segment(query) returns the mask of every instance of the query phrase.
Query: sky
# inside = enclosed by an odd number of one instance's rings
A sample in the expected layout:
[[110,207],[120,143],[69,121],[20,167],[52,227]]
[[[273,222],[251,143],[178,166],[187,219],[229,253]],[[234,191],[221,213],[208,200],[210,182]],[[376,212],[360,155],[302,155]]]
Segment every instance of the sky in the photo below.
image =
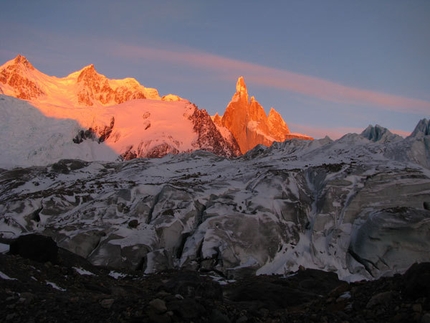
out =
[[359,133],[369,125],[378,124],[404,136],[412,132],[419,120],[430,117],[430,1],[426,0],[274,0],[270,1],[244,0],[223,1],[179,0],[133,1],[97,0],[53,1],[43,0],[0,0],[0,65],[21,53],[39,70],[48,75],[63,77],[92,63],[98,72],[110,78],[135,77],[143,86],[157,88],[161,96],[171,92],[189,100],[213,115],[217,112],[222,115],[235,90],[236,81],[240,75],[244,77],[249,92],[268,112],[272,106],[281,114],[292,132],[301,133],[321,138],[328,134],[333,140],[351,132]]

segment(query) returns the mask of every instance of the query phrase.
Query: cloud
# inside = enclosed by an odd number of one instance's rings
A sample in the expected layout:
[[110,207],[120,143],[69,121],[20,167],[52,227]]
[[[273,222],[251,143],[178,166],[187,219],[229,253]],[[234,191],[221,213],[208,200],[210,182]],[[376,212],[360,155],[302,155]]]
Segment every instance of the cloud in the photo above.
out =
[[167,62],[175,64],[185,64],[195,68],[210,70],[222,77],[237,77],[241,75],[245,76],[246,81],[264,86],[276,88],[328,101],[347,104],[373,106],[392,111],[407,113],[423,114],[428,115],[430,110],[430,102],[422,100],[347,86],[319,78],[251,63],[241,61],[207,53],[190,50],[166,49],[159,49],[119,44],[117,44],[114,51],[117,55],[129,58],[142,59]]

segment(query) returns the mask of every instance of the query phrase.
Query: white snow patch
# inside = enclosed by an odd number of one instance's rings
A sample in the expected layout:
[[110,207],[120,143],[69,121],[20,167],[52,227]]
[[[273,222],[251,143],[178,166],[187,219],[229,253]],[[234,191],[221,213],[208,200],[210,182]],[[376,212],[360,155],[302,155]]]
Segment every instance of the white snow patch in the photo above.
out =
[[77,273],[80,273],[78,274],[82,275],[96,276],[95,274],[82,268],[74,267],[72,268],[75,269]]
[[0,243],[0,253],[5,253],[9,251],[9,246],[8,244],[4,244]]
[[6,280],[17,280],[16,278],[12,278],[0,271],[0,278]]
[[63,292],[67,290],[65,289],[60,287],[56,284],[54,282],[46,281],[46,284],[50,286],[55,289],[60,290],[58,291],[63,291]]
[[114,271],[110,271],[108,275],[111,277],[113,277],[115,279],[119,279],[127,277],[127,275],[123,273],[121,273]]

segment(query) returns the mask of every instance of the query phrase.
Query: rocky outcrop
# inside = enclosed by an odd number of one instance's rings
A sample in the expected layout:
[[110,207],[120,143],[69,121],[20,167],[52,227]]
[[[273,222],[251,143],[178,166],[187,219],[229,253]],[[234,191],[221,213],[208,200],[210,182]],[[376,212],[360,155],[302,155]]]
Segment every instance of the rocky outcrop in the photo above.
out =
[[47,262],[49,261],[53,263],[57,261],[58,247],[51,237],[44,236],[36,234],[27,234],[19,237],[10,244],[10,249],[9,254],[14,255],[18,255],[25,258],[40,262]]
[[236,92],[233,96],[231,101],[228,105],[222,118],[215,116],[214,122],[226,128],[232,133],[238,144],[242,153],[245,153],[259,144],[269,146],[275,141],[281,142],[290,139],[296,138],[301,139],[312,140],[313,138],[303,135],[291,134],[287,125],[277,111],[272,108],[267,116],[263,108],[253,96],[249,100],[245,82],[243,77],[239,77],[236,86]]
[[231,158],[239,156],[241,154],[240,149],[234,137],[227,138],[221,135],[214,122],[205,109],[198,109],[196,106],[195,112],[188,118],[192,121],[194,130],[197,135],[197,140],[193,144],[195,148],[209,151],[217,155]]
[[35,69],[31,63],[22,55],[18,55],[13,61],[10,61],[10,64],[6,64],[0,67],[0,87],[2,83],[3,84],[9,86],[13,89],[15,97],[26,100],[30,100],[35,99],[45,94],[43,90],[39,87],[36,81],[31,79],[30,75]]
[[172,94],[168,94],[161,97],[162,102],[163,101],[179,101],[184,99],[176,95]]
[[98,102],[104,105],[110,105],[119,104],[134,99],[146,99],[145,94],[141,86],[135,80],[129,79],[126,85],[121,85],[116,87],[112,87],[108,80],[104,75],[98,74],[93,65],[91,64],[82,70],[77,79],[77,84],[80,89],[78,93],[77,92],[78,103],[82,105],[91,106],[96,102]]
[[73,142],[77,144],[81,143],[85,140],[89,139],[90,140],[97,140],[98,144],[103,142],[109,138],[113,130],[115,123],[115,119],[116,118],[112,117],[109,125],[106,125],[102,127],[95,126],[94,128],[89,128],[86,130],[80,130],[77,135],[73,138]]

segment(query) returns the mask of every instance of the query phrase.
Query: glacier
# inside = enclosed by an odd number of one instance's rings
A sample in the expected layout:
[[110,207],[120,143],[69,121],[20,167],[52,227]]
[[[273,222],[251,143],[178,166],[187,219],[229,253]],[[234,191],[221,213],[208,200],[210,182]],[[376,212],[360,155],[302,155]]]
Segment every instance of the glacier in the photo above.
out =
[[391,137],[385,129],[370,130],[361,134],[348,134],[334,141],[327,137],[312,141],[290,140],[267,147],[260,145],[238,158],[227,158],[205,151],[168,155],[158,159],[136,159],[123,162],[64,159],[49,165],[11,168],[1,165],[0,174],[0,238],[5,241],[30,232],[35,232],[50,236],[62,247],[82,256],[96,265],[135,269],[147,273],[177,268],[216,272],[229,278],[260,274],[288,274],[301,266],[335,272],[340,278],[348,281],[371,279],[402,272],[415,262],[430,261],[429,247],[430,205],[430,148],[429,120],[423,118],[408,138]]

